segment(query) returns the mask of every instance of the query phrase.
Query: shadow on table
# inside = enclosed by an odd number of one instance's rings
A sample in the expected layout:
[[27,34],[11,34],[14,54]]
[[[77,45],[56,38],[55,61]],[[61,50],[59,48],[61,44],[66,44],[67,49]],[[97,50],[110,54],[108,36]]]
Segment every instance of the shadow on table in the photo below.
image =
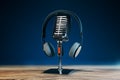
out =
[[[94,72],[91,70],[84,70],[72,69],[63,69],[62,72],[62,74],[66,75],[71,74],[77,72]],[[59,73],[58,69],[49,69],[47,70],[46,70],[42,73],[53,74],[59,74]]]

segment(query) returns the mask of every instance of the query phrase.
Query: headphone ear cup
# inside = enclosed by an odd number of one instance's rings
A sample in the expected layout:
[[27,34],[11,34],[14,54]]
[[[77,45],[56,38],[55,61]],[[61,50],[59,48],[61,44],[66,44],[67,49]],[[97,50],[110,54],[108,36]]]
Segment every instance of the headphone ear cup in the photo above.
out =
[[51,57],[54,56],[54,52],[55,52],[53,45],[51,43],[45,42],[43,45],[43,50],[47,56]]
[[75,42],[72,46],[69,52],[69,56],[73,58],[76,58],[80,52],[82,47],[80,44],[81,43]]

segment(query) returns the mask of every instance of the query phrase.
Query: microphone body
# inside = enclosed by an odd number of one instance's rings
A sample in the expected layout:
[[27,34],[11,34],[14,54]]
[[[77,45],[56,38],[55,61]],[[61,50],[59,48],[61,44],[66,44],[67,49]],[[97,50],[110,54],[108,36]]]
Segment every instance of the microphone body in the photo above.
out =
[[63,16],[56,16],[56,22],[53,34],[53,38],[57,40],[58,41],[68,41],[68,30],[70,22],[70,16],[66,15],[61,15]]

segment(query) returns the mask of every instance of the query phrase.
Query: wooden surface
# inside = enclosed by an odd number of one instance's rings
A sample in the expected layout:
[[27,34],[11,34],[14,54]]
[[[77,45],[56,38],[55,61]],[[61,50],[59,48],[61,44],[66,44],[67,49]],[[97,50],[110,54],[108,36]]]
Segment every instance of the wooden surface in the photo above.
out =
[[[50,72],[50,71],[49,70],[53,69],[54,70],[58,67],[56,66],[0,66],[0,80],[120,80],[120,69],[119,67],[109,66],[63,66],[63,69],[65,69],[69,71],[71,72],[61,75],[60,75],[57,73],[53,71]],[[49,71],[49,72],[45,72],[48,71]]]

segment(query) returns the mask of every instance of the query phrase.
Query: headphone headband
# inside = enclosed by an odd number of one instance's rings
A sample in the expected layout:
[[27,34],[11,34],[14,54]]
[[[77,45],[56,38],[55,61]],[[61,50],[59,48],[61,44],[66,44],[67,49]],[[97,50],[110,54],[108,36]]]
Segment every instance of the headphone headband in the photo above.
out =
[[83,40],[83,36],[82,32],[83,34],[82,29],[82,24],[80,18],[74,13],[70,11],[66,10],[57,10],[55,11],[50,13],[45,19],[42,26],[42,41],[44,41],[45,43],[46,31],[47,25],[50,19],[54,16],[61,15],[65,15],[63,14],[68,15],[69,15],[73,16],[78,23],[79,25],[80,30],[81,44],[82,46]]

